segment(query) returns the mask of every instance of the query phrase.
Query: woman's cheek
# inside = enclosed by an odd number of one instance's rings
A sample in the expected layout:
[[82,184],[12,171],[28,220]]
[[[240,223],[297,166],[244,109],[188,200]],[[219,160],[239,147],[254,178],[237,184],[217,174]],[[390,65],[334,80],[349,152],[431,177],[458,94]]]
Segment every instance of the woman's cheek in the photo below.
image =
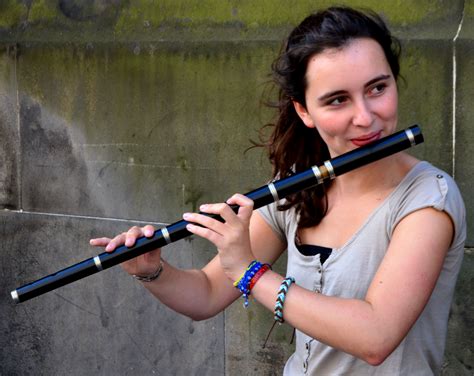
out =
[[321,111],[320,115],[316,119],[316,125],[319,132],[324,141],[325,136],[330,137],[335,137],[339,135],[345,131],[350,123],[350,117],[346,109],[341,109]]

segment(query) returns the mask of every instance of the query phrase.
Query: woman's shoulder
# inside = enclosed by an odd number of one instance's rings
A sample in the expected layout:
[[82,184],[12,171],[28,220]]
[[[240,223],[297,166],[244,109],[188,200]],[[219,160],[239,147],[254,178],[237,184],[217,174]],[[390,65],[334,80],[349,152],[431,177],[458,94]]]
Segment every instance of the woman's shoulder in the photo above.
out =
[[258,209],[258,212],[263,218],[282,239],[283,239],[293,226],[297,225],[297,216],[294,207],[290,208],[286,210],[279,210],[278,207],[286,203],[286,199],[283,199],[262,207]]
[[460,192],[456,183],[452,177],[445,171],[437,167],[426,161],[420,161],[414,165],[405,177],[400,186],[405,188],[406,192],[410,193],[413,191],[419,192],[425,190],[429,193],[436,195],[446,196],[448,193],[455,198],[461,198]]
[[414,211],[426,208],[433,208],[437,210],[446,212],[451,218],[456,228],[456,232],[460,234],[464,232],[465,224],[465,206],[459,189],[454,179],[445,171],[437,167],[426,161],[420,161],[410,170],[392,196],[390,204],[394,225],[402,219]]

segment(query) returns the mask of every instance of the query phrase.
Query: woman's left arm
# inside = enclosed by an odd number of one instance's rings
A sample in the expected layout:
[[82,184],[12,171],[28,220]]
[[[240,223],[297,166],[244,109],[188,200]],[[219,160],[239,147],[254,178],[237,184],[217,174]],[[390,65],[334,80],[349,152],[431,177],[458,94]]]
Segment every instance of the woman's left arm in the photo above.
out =
[[[307,334],[331,346],[352,354],[374,365],[381,364],[401,342],[422,312],[434,288],[441,271],[446,254],[450,246],[454,231],[452,221],[446,213],[429,208],[416,211],[405,217],[395,228],[388,250],[371,283],[364,300],[337,298],[314,293],[297,286],[291,286],[284,304],[284,317],[287,322]],[[268,308],[273,310],[275,294],[283,278],[274,274],[266,273],[252,291],[253,296]]]

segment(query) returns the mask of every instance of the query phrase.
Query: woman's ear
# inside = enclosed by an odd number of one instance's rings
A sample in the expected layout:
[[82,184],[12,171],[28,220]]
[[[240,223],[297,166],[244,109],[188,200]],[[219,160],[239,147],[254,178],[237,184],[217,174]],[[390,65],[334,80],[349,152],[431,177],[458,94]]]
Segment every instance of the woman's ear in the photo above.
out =
[[303,122],[308,128],[315,128],[314,122],[313,121],[306,108],[299,102],[293,100],[293,104],[296,112]]

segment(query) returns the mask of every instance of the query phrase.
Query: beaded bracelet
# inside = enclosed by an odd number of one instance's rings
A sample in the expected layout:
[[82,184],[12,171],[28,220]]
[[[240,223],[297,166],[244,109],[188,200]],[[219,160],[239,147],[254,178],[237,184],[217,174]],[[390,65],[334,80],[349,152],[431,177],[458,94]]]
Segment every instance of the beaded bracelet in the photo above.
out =
[[[244,300],[244,307],[247,308],[249,303],[248,298],[250,294],[251,286],[253,287],[256,281],[252,285],[251,281],[261,269],[265,267],[267,271],[270,266],[268,264],[264,265],[254,259],[250,264],[245,271],[238,280],[234,282],[234,286],[238,288],[242,292]],[[268,265],[266,268],[265,265]]]
[[239,285],[243,279],[245,275],[257,262],[255,259],[254,261],[252,261],[244,272],[240,275],[239,279],[238,279],[233,283],[234,287],[237,287],[237,289]]
[[291,285],[296,280],[292,277],[288,277],[283,280],[283,281],[280,286],[277,297],[274,310],[274,317],[275,321],[279,322],[280,324],[284,322],[283,315],[283,311],[284,303],[288,290]]
[[255,285],[256,283],[265,272],[272,269],[270,265],[268,264],[264,264],[257,272],[253,278],[251,280],[249,286],[249,290],[251,291]]

